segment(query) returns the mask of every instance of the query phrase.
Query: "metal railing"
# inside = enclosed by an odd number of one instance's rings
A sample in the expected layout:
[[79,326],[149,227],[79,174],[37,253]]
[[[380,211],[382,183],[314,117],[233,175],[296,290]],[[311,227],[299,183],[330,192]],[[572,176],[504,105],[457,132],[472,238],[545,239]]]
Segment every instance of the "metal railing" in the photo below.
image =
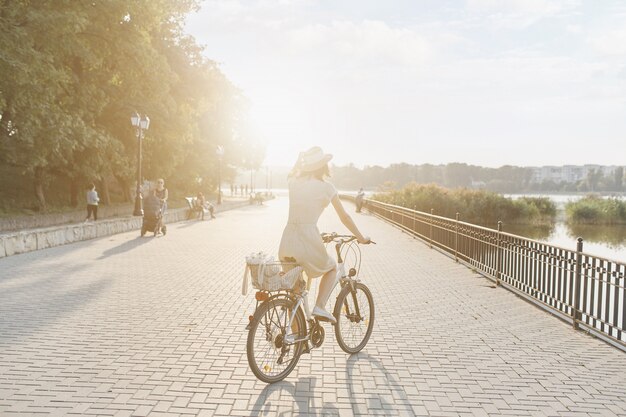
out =
[[626,264],[584,253],[582,237],[578,239],[575,251],[504,232],[500,221],[497,230],[459,221],[459,213],[452,219],[418,211],[366,199],[365,207],[368,211],[394,224],[477,271],[501,285],[522,295],[573,324],[574,329],[581,327],[617,345],[622,349],[626,349],[626,283]]

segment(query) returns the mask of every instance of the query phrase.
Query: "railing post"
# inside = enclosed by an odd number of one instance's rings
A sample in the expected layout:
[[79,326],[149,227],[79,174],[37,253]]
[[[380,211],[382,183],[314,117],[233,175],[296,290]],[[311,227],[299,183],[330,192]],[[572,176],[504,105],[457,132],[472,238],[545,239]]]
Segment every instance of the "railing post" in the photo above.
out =
[[573,322],[573,327],[575,330],[579,328],[578,322],[581,318],[580,309],[580,292],[582,277],[582,261],[583,241],[582,237],[578,237],[577,242],[576,262],[574,279],[575,279],[574,285],[573,306],[572,316]]
[[457,211],[455,218],[456,219],[455,224],[455,262],[458,262],[458,228],[459,218],[459,214]]
[[496,286],[500,286],[501,274],[501,242],[502,222],[498,221],[497,245],[496,262]]
[[433,220],[432,215],[433,217],[434,210],[435,209],[431,208],[430,226],[429,235],[429,245],[431,249],[432,247],[432,240],[433,240],[432,236],[432,232]]
[[417,234],[416,227],[416,219],[417,205],[414,206],[413,219],[413,230],[415,234]]

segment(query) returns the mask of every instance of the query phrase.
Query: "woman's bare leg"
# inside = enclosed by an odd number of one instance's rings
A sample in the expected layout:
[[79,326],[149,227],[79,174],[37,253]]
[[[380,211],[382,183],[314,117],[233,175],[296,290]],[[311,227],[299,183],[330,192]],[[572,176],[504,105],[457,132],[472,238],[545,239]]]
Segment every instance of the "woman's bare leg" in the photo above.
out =
[[322,278],[320,283],[319,290],[316,302],[317,307],[325,310],[325,306],[330,296],[335,285],[336,274],[337,274],[336,268],[333,269],[324,274]]

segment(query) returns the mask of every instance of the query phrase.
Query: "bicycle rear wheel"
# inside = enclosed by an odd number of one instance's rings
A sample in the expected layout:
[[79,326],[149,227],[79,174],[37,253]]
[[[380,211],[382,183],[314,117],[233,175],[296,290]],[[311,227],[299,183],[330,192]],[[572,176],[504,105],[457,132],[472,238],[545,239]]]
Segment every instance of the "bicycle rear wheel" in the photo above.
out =
[[[303,342],[294,343],[289,341],[287,335],[287,326],[294,307],[293,302],[284,298],[269,300],[260,305],[256,312],[253,320],[250,325],[247,342],[247,357],[250,368],[257,378],[266,383],[273,383],[283,380],[296,366],[303,348]],[[302,310],[298,309],[292,324],[293,341],[306,336],[306,322]]]
[[373,329],[375,313],[373,298],[371,292],[368,287],[361,283],[346,284],[337,298],[334,310],[334,315],[337,319],[337,323],[335,326],[335,333],[338,344],[346,353],[352,354],[361,351],[367,343],[371,335]]

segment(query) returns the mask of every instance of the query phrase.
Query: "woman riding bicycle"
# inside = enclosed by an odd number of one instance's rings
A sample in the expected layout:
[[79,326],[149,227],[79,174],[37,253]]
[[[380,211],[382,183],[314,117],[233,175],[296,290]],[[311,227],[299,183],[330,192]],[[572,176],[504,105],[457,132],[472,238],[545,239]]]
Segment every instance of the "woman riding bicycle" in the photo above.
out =
[[342,205],[335,188],[326,178],[330,176],[328,162],[332,159],[332,155],[323,153],[322,148],[314,147],[300,154],[298,160],[289,176],[288,186],[289,190],[289,214],[288,221],[283,233],[279,249],[279,258],[284,261],[295,260],[304,270],[309,278],[322,277],[316,302],[312,314],[319,319],[335,323],[336,321],[332,314],[325,310],[325,306],[336,283],[336,262],[326,251],[317,226],[317,222],[322,212],[331,202],[341,221],[357,239],[359,243],[370,243],[369,237],[364,237]]

